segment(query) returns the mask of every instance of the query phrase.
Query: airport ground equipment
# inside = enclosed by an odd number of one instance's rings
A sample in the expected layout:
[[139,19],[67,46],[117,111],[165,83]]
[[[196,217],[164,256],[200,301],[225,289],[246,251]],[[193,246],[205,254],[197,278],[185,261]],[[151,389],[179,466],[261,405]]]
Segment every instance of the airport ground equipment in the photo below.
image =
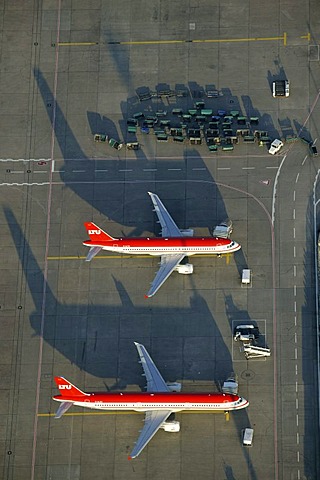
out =
[[290,91],[290,84],[288,80],[277,80],[272,82],[272,93],[273,97],[289,97]]

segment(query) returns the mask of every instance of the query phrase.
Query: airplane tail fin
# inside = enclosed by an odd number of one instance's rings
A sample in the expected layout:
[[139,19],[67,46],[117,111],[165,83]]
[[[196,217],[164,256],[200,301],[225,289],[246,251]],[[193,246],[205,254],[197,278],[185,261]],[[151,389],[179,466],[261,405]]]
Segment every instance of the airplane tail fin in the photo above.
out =
[[90,394],[84,392],[79,389],[63,377],[55,377],[54,379],[61,395],[63,397],[77,397],[90,396]]
[[109,235],[92,222],[85,222],[84,225],[90,238],[90,239],[93,243],[97,243],[101,242],[112,241],[116,239]]

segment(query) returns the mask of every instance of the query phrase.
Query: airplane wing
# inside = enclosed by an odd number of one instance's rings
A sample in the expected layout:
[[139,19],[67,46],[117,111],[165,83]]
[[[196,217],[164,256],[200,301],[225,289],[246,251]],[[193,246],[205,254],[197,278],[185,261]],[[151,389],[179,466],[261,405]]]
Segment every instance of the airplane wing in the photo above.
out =
[[155,193],[148,192],[150,196],[154,206],[154,210],[156,213],[160,222],[162,229],[161,233],[162,237],[181,237],[182,235],[178,227],[159,198]]
[[159,411],[150,411],[146,413],[144,426],[136,443],[129,457],[127,458],[131,459],[137,457],[148,443],[153,437],[172,412],[173,411],[167,410],[163,410]]
[[153,361],[146,349],[143,345],[136,342],[134,342],[137,348],[140,358],[140,362],[143,368],[144,373],[146,377],[147,383],[147,392],[165,392],[170,391],[168,387]]
[[161,265],[154,279],[148,292],[145,296],[147,298],[152,297],[158,290],[170,275],[178,264],[182,261],[186,254],[168,254],[161,256]]

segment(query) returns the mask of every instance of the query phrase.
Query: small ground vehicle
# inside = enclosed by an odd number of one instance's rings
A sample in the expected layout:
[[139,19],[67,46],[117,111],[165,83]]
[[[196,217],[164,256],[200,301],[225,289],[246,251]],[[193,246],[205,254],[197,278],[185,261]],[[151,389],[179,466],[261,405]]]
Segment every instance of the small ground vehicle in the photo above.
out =
[[240,325],[237,325],[234,330],[234,340],[236,341],[240,340],[241,341],[250,341],[259,338],[259,331],[258,327],[252,324],[244,324]]
[[117,150],[120,150],[122,148],[123,144],[116,141],[115,139],[111,138],[110,137],[108,144],[109,142],[109,145]]
[[272,93],[273,97],[284,97],[282,96],[288,97],[290,93],[290,84],[288,80],[276,80],[278,81],[273,81],[272,86]]
[[242,272],[241,283],[244,284],[250,284],[251,278],[251,270],[249,269],[243,269]]
[[252,428],[246,428],[243,433],[243,446],[252,446],[253,439],[253,435],[254,431]]
[[312,156],[318,156],[318,153],[316,145],[312,143],[310,143],[309,146],[310,154],[311,152]]
[[275,139],[271,144],[271,145],[268,151],[269,151],[270,154],[275,155],[283,146],[284,145],[282,141],[278,139]]

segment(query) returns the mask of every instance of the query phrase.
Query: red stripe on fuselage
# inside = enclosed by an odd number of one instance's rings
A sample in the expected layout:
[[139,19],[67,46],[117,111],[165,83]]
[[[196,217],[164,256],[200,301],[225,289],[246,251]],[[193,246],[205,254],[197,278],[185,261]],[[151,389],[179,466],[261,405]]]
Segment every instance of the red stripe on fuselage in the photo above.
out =
[[226,247],[233,242],[229,239],[202,237],[177,237],[163,238],[151,237],[149,238],[138,238],[116,239],[110,242],[104,242],[102,241],[98,243],[88,240],[82,243],[85,245],[90,246],[95,245],[103,247],[103,246],[110,247],[145,247],[149,248],[156,247],[154,248],[183,247],[198,247],[202,248],[209,247]]
[[90,396],[77,397],[69,396],[63,396],[58,395],[53,397],[54,399],[62,401],[72,401],[77,402],[82,401],[88,403],[93,403],[98,402],[109,403],[113,405],[126,403],[130,404],[134,403],[153,404],[172,404],[173,407],[176,404],[189,403],[193,404],[197,403],[202,404],[220,404],[236,402],[242,398],[237,395],[218,393],[179,393],[169,392],[153,393],[145,392],[103,393],[98,392],[96,393],[90,393]]

